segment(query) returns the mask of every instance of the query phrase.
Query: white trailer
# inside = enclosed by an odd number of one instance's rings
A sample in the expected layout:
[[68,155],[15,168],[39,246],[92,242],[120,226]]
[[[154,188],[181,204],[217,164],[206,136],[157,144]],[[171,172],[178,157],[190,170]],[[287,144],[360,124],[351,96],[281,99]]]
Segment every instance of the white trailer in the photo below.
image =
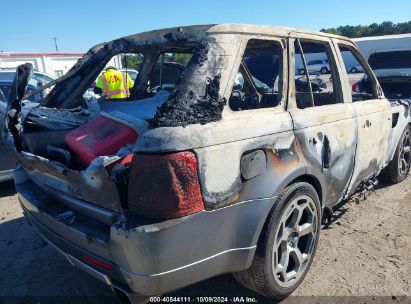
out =
[[403,34],[399,35],[391,35],[375,37],[366,37],[353,40],[355,41],[363,55],[370,65],[378,79],[386,96],[393,99],[396,98],[411,99],[411,34]]
[[380,52],[394,51],[405,50],[403,51],[411,50],[411,34],[400,34],[398,35],[392,35],[369,37],[357,38],[353,40],[357,45],[363,55],[367,61],[372,54]]

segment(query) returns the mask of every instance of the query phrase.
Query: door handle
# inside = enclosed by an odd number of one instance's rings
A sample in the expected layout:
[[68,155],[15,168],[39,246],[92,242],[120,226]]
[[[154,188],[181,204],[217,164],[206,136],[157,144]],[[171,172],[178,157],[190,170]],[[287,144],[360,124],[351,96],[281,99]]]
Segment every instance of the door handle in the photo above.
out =
[[327,169],[330,167],[331,153],[330,143],[328,138],[325,134],[323,141],[322,157],[323,161],[323,168]]
[[370,128],[372,124],[371,123],[369,120],[366,120],[365,127],[369,128],[369,126]]

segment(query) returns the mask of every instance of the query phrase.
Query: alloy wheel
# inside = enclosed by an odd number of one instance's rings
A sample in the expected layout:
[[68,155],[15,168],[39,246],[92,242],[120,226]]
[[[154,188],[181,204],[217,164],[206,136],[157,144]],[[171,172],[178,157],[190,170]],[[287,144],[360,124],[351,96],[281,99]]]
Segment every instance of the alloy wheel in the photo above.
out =
[[286,288],[294,284],[303,274],[312,257],[312,252],[317,241],[317,227],[319,224],[316,205],[311,197],[305,195],[298,197],[291,201],[285,209],[280,219],[275,238],[272,258],[273,271],[275,279],[280,286]]
[[400,153],[398,160],[399,175],[404,176],[409,172],[411,160],[411,140],[410,131],[407,129],[404,134],[401,141],[399,149]]

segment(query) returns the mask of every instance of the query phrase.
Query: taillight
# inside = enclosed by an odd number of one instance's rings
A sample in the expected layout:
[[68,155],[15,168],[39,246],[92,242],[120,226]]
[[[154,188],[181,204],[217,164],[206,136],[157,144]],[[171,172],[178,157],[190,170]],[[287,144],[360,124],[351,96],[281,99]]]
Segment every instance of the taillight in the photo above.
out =
[[357,82],[353,84],[352,87],[352,92],[356,93],[360,93],[360,84],[361,83]]
[[159,218],[168,219],[181,217],[202,211],[204,208],[197,172],[197,162],[194,153],[186,151],[176,153],[152,155],[142,154],[137,154],[133,157],[130,174],[128,196],[128,209],[131,214],[136,214],[152,218]]

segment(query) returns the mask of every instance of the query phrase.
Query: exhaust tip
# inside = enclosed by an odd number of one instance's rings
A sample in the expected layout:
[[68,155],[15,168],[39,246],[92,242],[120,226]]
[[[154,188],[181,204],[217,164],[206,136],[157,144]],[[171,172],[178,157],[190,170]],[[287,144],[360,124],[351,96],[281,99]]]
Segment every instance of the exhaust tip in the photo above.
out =
[[127,304],[139,304],[148,303],[149,301],[149,297],[140,295],[130,292],[128,292],[116,286],[111,286],[111,288],[114,294],[120,299],[122,303]]

